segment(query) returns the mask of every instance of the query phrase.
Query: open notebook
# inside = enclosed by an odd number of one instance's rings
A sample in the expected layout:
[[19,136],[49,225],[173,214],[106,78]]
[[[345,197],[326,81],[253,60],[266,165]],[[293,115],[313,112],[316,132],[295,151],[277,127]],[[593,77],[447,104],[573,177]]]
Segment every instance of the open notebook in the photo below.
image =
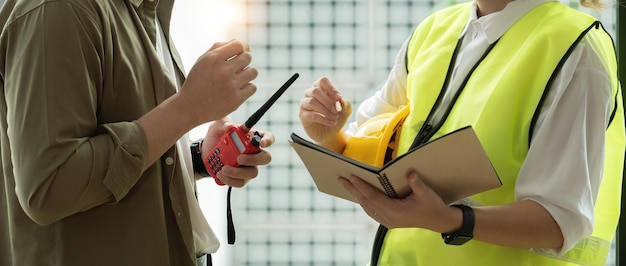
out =
[[357,176],[391,197],[398,198],[404,197],[411,193],[407,180],[407,173],[411,170],[416,170],[425,183],[431,187],[448,204],[472,195],[492,189],[500,187],[502,184],[472,127],[468,126],[426,143],[390,161],[380,168],[362,163],[338,153],[328,150],[293,133],[289,142],[304,164],[314,181],[319,191],[331,195],[351,201],[356,202],[354,198],[335,180],[339,177],[353,175]]

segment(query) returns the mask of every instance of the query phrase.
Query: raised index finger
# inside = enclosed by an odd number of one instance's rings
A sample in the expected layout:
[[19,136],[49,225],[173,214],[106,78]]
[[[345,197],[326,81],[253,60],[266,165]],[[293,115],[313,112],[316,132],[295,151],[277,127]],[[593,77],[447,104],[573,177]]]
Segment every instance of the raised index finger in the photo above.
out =
[[340,92],[332,83],[327,77],[323,77],[317,82],[317,86],[322,89],[323,92],[332,100],[334,105],[334,101],[340,101],[342,97]]

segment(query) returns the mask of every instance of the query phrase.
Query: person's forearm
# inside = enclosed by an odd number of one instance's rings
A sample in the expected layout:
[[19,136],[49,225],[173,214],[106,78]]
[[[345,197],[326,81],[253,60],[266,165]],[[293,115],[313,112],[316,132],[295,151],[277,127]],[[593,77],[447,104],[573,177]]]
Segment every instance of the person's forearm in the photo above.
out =
[[186,133],[196,126],[200,124],[197,118],[190,114],[193,112],[188,112],[189,107],[183,104],[180,93],[172,96],[143,116],[137,121],[143,129],[146,136],[147,146],[147,154],[143,169],[145,170],[159,158]]
[[563,236],[559,227],[547,210],[537,203],[530,200],[525,200],[508,205],[481,207],[474,208],[476,219],[474,233],[474,239],[494,244],[505,246],[523,248],[558,248],[562,246],[563,242]]

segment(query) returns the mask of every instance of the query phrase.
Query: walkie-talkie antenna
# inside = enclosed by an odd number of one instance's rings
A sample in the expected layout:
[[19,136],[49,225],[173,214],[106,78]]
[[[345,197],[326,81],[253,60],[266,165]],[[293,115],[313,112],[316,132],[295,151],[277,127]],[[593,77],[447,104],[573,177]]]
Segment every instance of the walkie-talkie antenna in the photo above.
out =
[[248,119],[244,124],[244,129],[247,130],[251,129],[266,112],[274,103],[295,80],[300,76],[296,73],[280,87],[279,90],[274,93],[266,103],[262,106],[252,115]]

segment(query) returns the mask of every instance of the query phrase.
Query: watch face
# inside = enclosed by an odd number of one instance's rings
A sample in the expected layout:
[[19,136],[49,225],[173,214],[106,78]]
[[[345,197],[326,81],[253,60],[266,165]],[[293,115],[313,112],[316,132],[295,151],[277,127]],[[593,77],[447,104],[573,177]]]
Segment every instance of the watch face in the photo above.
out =
[[443,238],[445,243],[451,245],[461,245],[467,242],[472,239],[472,236],[470,235],[452,234],[454,235],[444,235]]

